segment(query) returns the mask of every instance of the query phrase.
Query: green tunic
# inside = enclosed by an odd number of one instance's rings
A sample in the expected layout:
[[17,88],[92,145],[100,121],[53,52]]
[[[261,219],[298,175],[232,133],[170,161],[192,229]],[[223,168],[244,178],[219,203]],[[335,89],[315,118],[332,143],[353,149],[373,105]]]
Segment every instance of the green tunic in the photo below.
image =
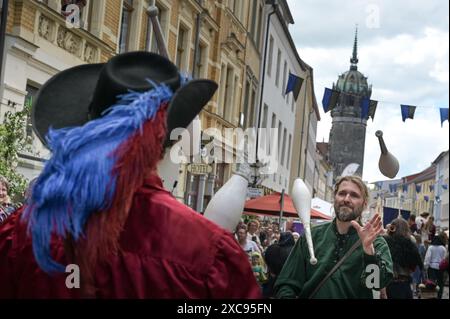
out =
[[[278,298],[308,298],[315,288],[339,260],[359,238],[355,229],[351,226],[347,234],[342,235],[337,232],[336,221],[313,227],[311,231],[315,254],[318,262],[315,266],[309,263],[310,256],[305,236],[300,237],[285,264],[275,284],[275,293]],[[384,238],[379,236],[374,240],[375,256],[365,254],[361,245],[354,251],[325,283],[315,295],[314,298],[331,299],[341,299],[372,298],[372,288],[385,288],[393,276],[393,264],[388,246]],[[379,270],[379,285],[375,280],[377,271],[374,271],[374,266],[366,267],[372,264],[377,265]],[[366,284],[366,278],[369,283],[370,289]]]

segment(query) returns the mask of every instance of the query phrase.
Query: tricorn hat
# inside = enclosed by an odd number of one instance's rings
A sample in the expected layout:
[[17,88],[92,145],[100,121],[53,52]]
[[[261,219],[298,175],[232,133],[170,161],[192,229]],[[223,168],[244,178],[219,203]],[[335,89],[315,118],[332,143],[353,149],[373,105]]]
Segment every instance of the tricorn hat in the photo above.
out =
[[217,88],[217,84],[213,81],[204,79],[194,80],[185,83],[175,65],[167,59],[155,53],[139,51],[118,54],[105,63],[79,65],[63,71],[57,74],[47,81],[40,90],[32,107],[32,120],[35,133],[42,142],[47,146],[46,136],[50,127],[54,129],[81,126],[91,120],[101,117],[105,111],[116,103],[119,96],[130,92],[142,92],[151,90],[154,85],[166,84],[174,94],[170,101],[167,113],[167,123],[168,135],[174,129],[179,127],[184,128],[189,124],[213,96]]

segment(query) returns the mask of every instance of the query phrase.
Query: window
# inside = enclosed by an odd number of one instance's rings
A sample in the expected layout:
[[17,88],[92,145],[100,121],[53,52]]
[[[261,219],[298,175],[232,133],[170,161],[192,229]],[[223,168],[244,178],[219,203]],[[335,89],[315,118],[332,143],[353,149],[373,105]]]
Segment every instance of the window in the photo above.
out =
[[281,57],[281,53],[280,49],[278,49],[277,60],[276,72],[276,76],[275,83],[278,88],[279,86],[280,69]]
[[94,0],[89,0],[88,14],[87,21],[87,27],[86,29],[92,33],[94,30],[93,24],[95,23],[94,20],[95,20],[94,15]]
[[128,49],[128,45],[130,33],[131,21],[132,14],[133,8],[133,0],[124,0],[123,3],[123,8],[121,24],[120,30],[119,51],[121,53],[126,52]]
[[[274,113],[272,113],[271,126],[271,128],[276,128],[276,114]],[[269,135],[271,136],[268,136],[269,140],[269,143],[268,154],[271,155],[271,146],[272,138],[272,134]],[[271,130],[270,134],[271,133],[276,133],[274,131],[276,130]]]
[[354,106],[355,102],[355,96],[349,94],[349,95],[346,96],[346,105],[350,106]]
[[291,106],[291,111],[294,112],[295,103],[295,99],[293,96],[291,102],[292,103]]
[[284,165],[285,152],[286,148],[286,140],[287,134],[286,127],[283,132],[282,150],[281,157],[281,165]]
[[288,147],[288,151],[287,158],[286,167],[289,171],[289,168],[291,152],[292,135],[290,134],[289,133]]
[[[234,12],[235,8],[235,4],[236,0],[230,0],[228,2],[228,6],[231,11]],[[237,0],[238,1],[240,0]]]
[[183,46],[184,45],[184,41],[186,34],[186,30],[180,25],[179,31],[178,34],[177,48],[176,61],[177,66],[181,69],[182,60],[183,58],[183,54],[185,50]]
[[226,76],[226,72],[227,68],[225,64],[222,64],[221,71],[220,88],[225,88],[221,90],[220,89],[219,104],[219,110],[223,111],[221,113],[222,117],[223,116],[225,107],[225,103],[226,85],[226,80],[227,80]]
[[236,102],[239,88],[238,87],[239,83],[239,79],[238,75],[234,75],[233,89],[232,93],[232,97],[230,105],[230,115],[229,113],[230,118],[230,122],[233,122],[234,120],[235,113],[236,107]]
[[[288,106],[290,102],[290,98],[292,95],[292,99],[294,99],[293,94],[286,94],[286,102],[287,106]],[[287,81],[286,79],[287,83],[289,79],[289,74],[291,74],[292,73],[290,69],[289,70],[288,74],[287,72],[288,76],[287,74]],[[285,86],[283,94],[285,94],[286,90],[286,88]],[[287,84],[286,85],[287,87]]]
[[[87,0],[83,1],[85,2],[81,1],[81,7],[79,4],[80,12],[80,18],[79,16],[80,25],[83,29],[88,30],[90,17],[90,8],[92,5],[92,1],[87,2]],[[84,2],[84,6],[83,4]],[[87,3],[87,7],[86,5]]]
[[262,127],[265,128],[267,127],[267,123],[268,109],[268,105],[264,104],[264,109],[263,120]]
[[226,164],[222,163],[217,163],[216,166],[216,173],[217,175],[214,188],[215,192],[216,192],[222,187],[225,182],[225,169]]
[[257,32],[255,42],[258,49],[259,49],[260,44],[261,40],[261,34],[262,26],[261,28],[263,14],[263,10],[261,6],[259,6],[258,23]]
[[187,205],[196,210],[197,206],[197,199],[199,184],[199,180],[198,176],[188,173],[188,176],[187,176],[190,181],[190,188],[187,194]]
[[[261,139],[258,145],[259,145],[265,150],[267,150],[267,142],[269,138],[267,135],[267,130],[261,130],[261,132],[265,132],[261,134]],[[261,124],[261,127],[257,129],[263,128],[267,128],[268,107],[266,104],[265,105],[264,103],[263,115],[262,113],[263,119],[263,120]]]
[[244,127],[246,116],[245,118],[245,114],[244,112],[240,112],[239,115],[239,125],[240,127]]
[[257,0],[253,0],[252,3],[251,20],[250,31],[251,37],[254,41],[255,40],[255,36],[257,23],[257,18],[258,20],[257,13],[258,2]]
[[284,64],[283,73],[283,84],[281,90],[282,95],[284,96],[285,91],[286,87],[287,68],[287,63],[285,60]]
[[243,124],[247,124],[245,125],[247,128],[249,124],[247,119],[247,123],[245,121],[246,118],[250,108],[250,96],[251,84],[249,79],[247,79],[246,84],[244,96],[244,102],[243,106],[244,114],[244,121],[242,125],[243,127]]
[[254,122],[254,116],[256,100],[256,96],[257,92],[256,93],[256,88],[253,88],[252,91],[252,97],[250,105],[250,112],[248,116],[248,126],[254,125],[253,120]]
[[188,58],[190,41],[189,40],[189,31],[187,27],[180,23],[178,34],[177,45],[176,60],[176,64],[181,71],[185,71],[186,72],[188,68]]
[[195,76],[200,78],[207,77],[207,67],[208,65],[207,48],[204,44],[200,43],[198,50],[196,59],[197,59],[194,72]]
[[278,137],[278,143],[277,147],[278,147],[277,149],[278,159],[280,159],[281,142],[281,138],[282,134],[281,135],[282,129],[282,123],[283,122],[279,121],[278,126],[278,133],[277,131]]
[[[31,107],[39,89],[37,87],[27,83],[26,88],[27,94],[25,98],[24,105],[25,106],[31,108]],[[31,141],[33,140],[33,134],[32,126],[31,115],[27,115],[26,130],[26,134],[27,138]]]
[[229,3],[230,8],[234,14],[237,19],[241,21],[242,19],[242,6],[244,2],[245,1],[239,0],[230,0]]
[[226,76],[225,94],[224,109],[223,116],[225,120],[229,121],[232,114],[232,110],[234,98],[234,88],[235,84],[234,73],[233,67],[229,66],[227,67]]
[[269,54],[267,63],[268,68],[267,72],[268,76],[271,76],[272,67],[273,53],[274,40],[272,36],[273,35],[270,35],[269,46]]

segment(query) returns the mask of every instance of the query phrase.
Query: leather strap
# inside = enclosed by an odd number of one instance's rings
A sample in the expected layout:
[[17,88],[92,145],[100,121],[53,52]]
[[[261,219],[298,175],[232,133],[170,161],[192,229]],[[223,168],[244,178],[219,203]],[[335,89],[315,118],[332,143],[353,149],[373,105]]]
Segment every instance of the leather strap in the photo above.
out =
[[322,280],[316,287],[312,293],[310,295],[308,299],[312,299],[324,284],[331,276],[341,265],[354,251],[357,248],[361,245],[361,241],[359,238],[346,253],[335,265]]

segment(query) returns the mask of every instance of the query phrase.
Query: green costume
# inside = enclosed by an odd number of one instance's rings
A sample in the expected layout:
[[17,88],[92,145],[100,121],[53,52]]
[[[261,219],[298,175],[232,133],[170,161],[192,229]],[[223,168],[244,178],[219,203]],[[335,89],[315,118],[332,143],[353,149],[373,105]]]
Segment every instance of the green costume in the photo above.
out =
[[[359,238],[355,229],[350,227],[348,233],[343,235],[339,234],[336,227],[336,219],[331,223],[324,224],[312,228],[312,236],[315,254],[319,262],[315,265],[311,265],[309,261],[310,257],[305,236],[301,237],[297,242],[283,268],[275,284],[275,290],[277,298],[308,298],[317,286],[326,275]],[[325,283],[313,298],[340,299],[372,298],[372,287],[376,289],[386,287],[393,276],[393,264],[388,245],[384,239],[379,236],[373,242],[375,252],[373,256],[365,254],[361,245],[354,251]],[[366,267],[370,265],[377,265],[379,270],[379,284],[378,286],[376,266]],[[369,289],[366,284],[366,278],[369,283]]]

